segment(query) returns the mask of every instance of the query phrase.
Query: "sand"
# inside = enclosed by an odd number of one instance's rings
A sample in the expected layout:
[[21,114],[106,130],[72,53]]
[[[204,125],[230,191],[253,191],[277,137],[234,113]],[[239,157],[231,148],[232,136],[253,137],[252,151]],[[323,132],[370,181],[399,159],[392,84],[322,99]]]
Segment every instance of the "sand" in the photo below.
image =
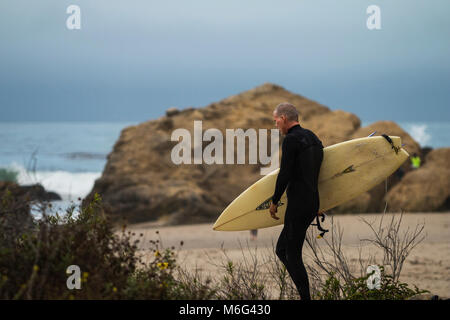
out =
[[[272,254],[272,248],[276,242],[282,226],[260,229],[256,240],[251,240],[250,231],[229,232],[212,231],[212,224],[203,224],[176,226],[157,226],[151,223],[129,225],[128,229],[138,235],[142,233],[140,251],[149,258],[153,255],[149,241],[160,239],[164,248],[175,247],[178,256],[177,261],[183,267],[189,270],[197,269],[205,275],[216,277],[221,274],[221,265],[229,259],[235,262],[245,260],[252,256],[258,257],[260,262],[266,261]],[[403,214],[399,235],[405,234],[409,227],[409,232],[413,232],[417,225],[424,224],[424,229],[421,234],[424,238],[410,253],[403,266],[400,281],[428,290],[432,293],[445,297],[450,297],[450,212],[444,213],[408,213]],[[374,227],[378,227],[383,214],[352,214],[328,216],[323,224],[324,228],[336,231],[340,228],[343,232],[342,243],[342,251],[352,266],[353,272],[359,272],[359,257],[360,251],[364,260],[373,255],[377,264],[383,264],[383,255],[382,251],[363,239],[373,239],[373,233],[363,219],[372,223]],[[305,264],[314,267],[311,255],[311,250],[306,244],[304,250]],[[384,214],[382,226],[386,226],[394,216],[397,222],[401,214]],[[318,239],[317,243],[322,248],[326,247],[324,239]],[[327,232],[325,239],[330,240],[332,236]],[[313,234],[317,234],[316,227],[311,227]]]

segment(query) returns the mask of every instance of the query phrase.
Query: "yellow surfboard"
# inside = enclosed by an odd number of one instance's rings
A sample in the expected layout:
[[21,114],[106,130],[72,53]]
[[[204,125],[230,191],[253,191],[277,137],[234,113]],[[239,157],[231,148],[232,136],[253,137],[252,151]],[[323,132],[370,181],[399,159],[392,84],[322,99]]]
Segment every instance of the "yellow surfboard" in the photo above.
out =
[[[392,144],[382,136],[371,137],[355,139],[340,143],[324,148],[324,156],[319,175],[320,212],[324,212],[332,208],[352,199],[376,186],[397,170],[404,161],[410,156],[401,146],[401,138],[394,136],[390,137]],[[214,224],[213,229],[221,231],[233,231],[257,229],[275,226],[284,223],[284,216],[287,204],[286,192],[282,195],[277,214],[279,221],[271,218],[269,211],[279,169],[276,169],[253,184],[236,198],[222,213]]]

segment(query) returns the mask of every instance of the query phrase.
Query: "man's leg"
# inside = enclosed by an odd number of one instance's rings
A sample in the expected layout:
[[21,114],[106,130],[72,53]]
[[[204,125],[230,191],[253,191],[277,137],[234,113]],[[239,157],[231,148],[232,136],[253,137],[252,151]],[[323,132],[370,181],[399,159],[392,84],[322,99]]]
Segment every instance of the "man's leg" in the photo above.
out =
[[312,217],[303,219],[299,222],[295,223],[289,221],[285,221],[285,225],[277,243],[276,253],[287,269],[300,295],[302,300],[310,300],[309,282],[307,272],[302,259],[302,249],[307,230],[309,226],[314,219],[314,214]]
[[287,268],[290,275],[293,281],[297,288],[302,300],[311,300],[309,286],[309,282],[307,272],[303,262],[302,255],[302,249],[305,237],[306,237],[306,231],[309,225],[300,224],[295,226],[296,231],[294,236],[288,238],[286,252]]
[[286,267],[287,269],[286,251],[287,243],[285,227],[284,226],[279,236],[276,246],[276,254],[280,260]]

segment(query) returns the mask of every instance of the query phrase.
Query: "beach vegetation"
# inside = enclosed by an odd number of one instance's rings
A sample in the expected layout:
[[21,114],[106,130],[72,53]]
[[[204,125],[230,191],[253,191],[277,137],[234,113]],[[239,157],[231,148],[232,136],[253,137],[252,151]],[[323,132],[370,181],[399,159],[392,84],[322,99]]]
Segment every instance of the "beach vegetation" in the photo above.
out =
[[[196,300],[211,299],[232,300],[299,299],[298,294],[285,268],[277,258],[273,247],[261,249],[241,246],[242,259],[233,260],[224,248],[222,261],[211,259],[218,271],[212,276],[203,274],[199,268],[189,269],[179,262],[178,253],[182,248],[183,241],[178,249],[174,247],[165,248],[158,230],[154,234],[155,239],[145,241],[142,233],[138,235],[124,225],[120,228],[110,222],[103,209],[101,196],[96,194],[90,203],[82,207],[73,205],[62,214],[47,214],[46,210],[52,203],[40,203],[41,216],[26,228],[10,222],[27,207],[10,200],[11,193],[0,194],[0,299],[192,299]],[[422,228],[400,234],[401,218],[386,227],[372,228],[375,237],[363,241],[384,251],[383,261],[379,264],[381,280],[379,289],[370,289],[367,284],[370,274],[354,272],[349,264],[342,249],[342,235],[339,228],[333,228],[329,238],[318,240],[313,233],[309,234],[306,241],[312,253],[308,267],[313,298],[331,300],[360,299],[405,299],[426,291],[398,281],[403,264],[411,250],[421,241]],[[375,264],[375,260],[360,258],[361,270],[366,270],[369,264]],[[78,273],[69,273],[68,270],[78,270]],[[70,285],[72,280],[76,285]]]

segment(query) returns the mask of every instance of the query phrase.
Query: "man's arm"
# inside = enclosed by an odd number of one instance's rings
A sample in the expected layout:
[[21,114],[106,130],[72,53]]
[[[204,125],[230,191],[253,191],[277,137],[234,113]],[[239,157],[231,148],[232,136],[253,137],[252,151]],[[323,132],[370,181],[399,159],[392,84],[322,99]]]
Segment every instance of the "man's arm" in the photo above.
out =
[[294,172],[295,157],[294,150],[294,146],[292,141],[286,136],[282,144],[282,154],[279,174],[278,175],[274,194],[272,198],[272,202],[277,205],[288,184]]

